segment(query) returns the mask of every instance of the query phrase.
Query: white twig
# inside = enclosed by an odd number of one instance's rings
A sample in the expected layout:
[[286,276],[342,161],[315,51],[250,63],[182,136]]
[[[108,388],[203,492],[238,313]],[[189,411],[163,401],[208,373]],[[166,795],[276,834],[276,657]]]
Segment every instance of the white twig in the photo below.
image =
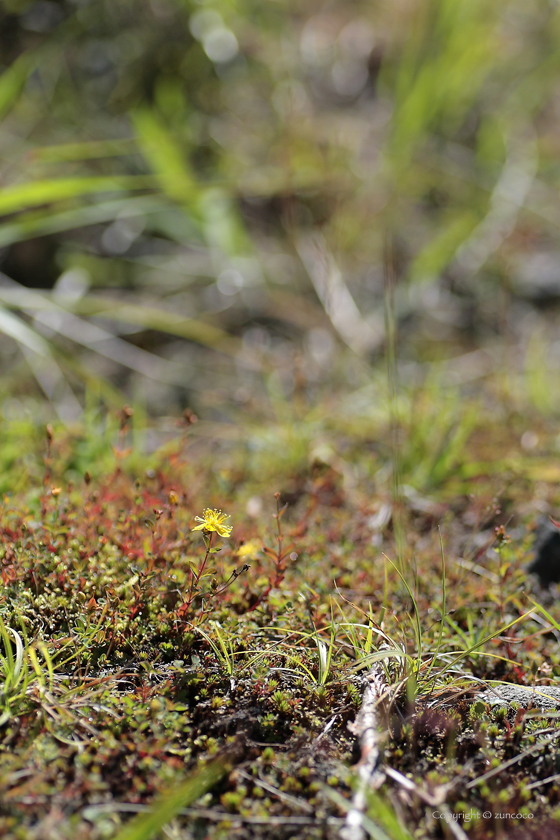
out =
[[381,664],[376,662],[365,677],[366,684],[361,705],[356,721],[348,727],[359,739],[361,748],[361,758],[357,768],[358,772],[357,785],[352,800],[352,804],[347,813],[345,824],[340,833],[341,840],[364,840],[366,835],[363,826],[363,816],[367,807],[366,794],[369,787],[380,787],[386,776],[378,769],[379,757],[379,748],[378,719],[377,710],[382,698],[387,691],[387,685]]
[[334,258],[329,252],[323,238],[319,235],[311,235],[300,238],[296,241],[296,248],[313,284],[320,301],[334,328],[345,343],[359,355],[364,355],[379,347],[384,339],[383,318],[379,317],[378,323],[372,326],[371,319],[365,319],[351,294],[343,275]]
[[328,722],[319,735],[315,737],[315,742],[316,742],[323,738],[327,734],[334,724],[337,719],[338,715],[334,715]]

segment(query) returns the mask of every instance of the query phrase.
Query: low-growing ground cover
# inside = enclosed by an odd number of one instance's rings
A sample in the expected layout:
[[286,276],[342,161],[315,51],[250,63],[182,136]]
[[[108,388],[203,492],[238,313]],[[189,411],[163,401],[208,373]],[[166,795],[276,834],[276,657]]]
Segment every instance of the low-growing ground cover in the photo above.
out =
[[[401,448],[401,481],[384,441],[353,427],[299,454],[279,450],[277,471],[242,448],[188,437],[191,418],[187,413],[185,434],[148,458],[136,452],[129,431],[130,411],[122,411],[111,448],[48,428],[23,477],[14,466],[7,472],[0,520],[1,550],[0,833],[13,838],[188,838],[356,838],[457,837],[556,836],[560,808],[558,722],[554,712],[492,705],[476,694],[502,682],[547,688],[560,673],[560,612],[549,592],[542,592],[526,572],[538,518],[558,510],[555,429],[535,419],[528,439],[526,422],[513,412],[502,424],[489,423],[483,409],[446,467],[440,458],[422,459],[409,432]],[[358,830],[350,825],[359,769],[368,761],[363,718],[365,676],[375,671],[383,684],[374,717],[379,758]],[[415,470],[425,469],[424,485],[409,486],[406,459],[409,452]]]

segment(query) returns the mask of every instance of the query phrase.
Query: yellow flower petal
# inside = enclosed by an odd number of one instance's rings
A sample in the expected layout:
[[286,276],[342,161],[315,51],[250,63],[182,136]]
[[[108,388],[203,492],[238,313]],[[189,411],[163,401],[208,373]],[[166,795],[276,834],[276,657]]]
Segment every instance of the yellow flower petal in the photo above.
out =
[[259,540],[253,539],[241,545],[236,552],[238,557],[243,558],[255,558],[259,551],[261,551],[262,546]]
[[215,532],[222,537],[229,537],[233,529],[232,526],[225,524],[225,521],[230,518],[220,510],[206,508],[203,512],[203,517],[196,516],[194,521],[201,523],[190,530],[203,530],[209,532]]

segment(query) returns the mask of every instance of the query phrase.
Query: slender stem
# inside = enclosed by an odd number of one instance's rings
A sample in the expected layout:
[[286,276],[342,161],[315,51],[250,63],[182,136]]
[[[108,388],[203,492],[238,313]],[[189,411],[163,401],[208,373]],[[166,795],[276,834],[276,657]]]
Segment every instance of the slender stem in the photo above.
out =
[[192,572],[191,583],[189,589],[188,598],[184,603],[187,609],[190,607],[195,595],[195,588],[197,587],[206,565],[211,552],[212,545],[214,534],[212,531],[208,536],[204,536],[206,547],[206,553],[201,565],[196,572]]
[[200,579],[203,573],[210,554],[211,549],[214,535],[214,532],[211,532],[208,538],[206,545],[207,550],[203,561],[195,576],[193,576],[193,581],[192,585],[191,590],[198,585]]
[[398,564],[401,571],[405,572],[405,536],[404,513],[401,486],[400,465],[401,427],[398,403],[398,377],[396,353],[397,349],[397,324],[395,312],[395,291],[397,283],[397,275],[395,263],[394,244],[391,232],[387,231],[385,236],[384,257],[384,299],[386,342],[385,343],[390,414],[393,476],[392,498],[393,504],[393,522]]

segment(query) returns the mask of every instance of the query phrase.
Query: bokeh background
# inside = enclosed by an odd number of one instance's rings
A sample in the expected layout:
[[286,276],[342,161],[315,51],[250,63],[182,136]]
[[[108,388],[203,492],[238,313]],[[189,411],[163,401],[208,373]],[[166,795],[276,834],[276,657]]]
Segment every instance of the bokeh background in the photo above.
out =
[[497,423],[518,411],[539,419],[516,430],[526,449],[539,447],[543,422],[551,435],[560,409],[560,336],[557,331],[560,295],[560,4],[554,0],[330,0],[3,0],[0,4],[0,392],[4,437],[25,425],[59,420],[71,427],[129,402],[144,425],[144,445],[149,449],[176,432],[177,419],[187,407],[198,414],[197,435],[244,442],[251,451],[268,451],[271,458],[329,456],[346,433],[374,452],[375,428],[397,410],[410,433],[402,461],[417,486],[434,484],[451,469],[476,420],[469,406],[482,399]]

